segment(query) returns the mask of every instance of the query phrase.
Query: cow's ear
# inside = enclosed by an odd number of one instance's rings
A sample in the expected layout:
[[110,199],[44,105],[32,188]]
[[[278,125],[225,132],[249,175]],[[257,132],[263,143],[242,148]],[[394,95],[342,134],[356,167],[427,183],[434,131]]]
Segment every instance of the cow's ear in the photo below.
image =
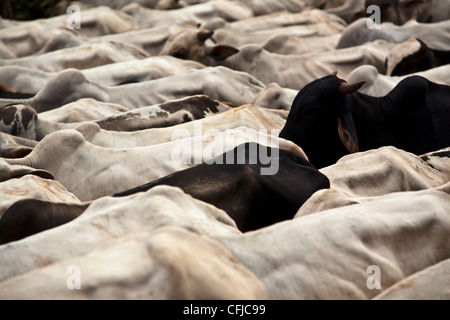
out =
[[33,151],[33,148],[20,145],[16,144],[6,144],[0,146],[0,157],[7,158],[22,158],[26,156]]
[[39,169],[28,168],[24,166],[20,166],[12,172],[12,177],[17,178],[30,174],[33,175],[46,179],[54,180],[54,176],[49,172],[45,170]]
[[341,117],[338,117],[338,133],[341,141],[346,149],[351,153],[359,152],[358,140],[357,138],[356,131],[353,120],[351,114],[349,115],[345,115]]
[[231,46],[223,45],[217,45],[212,47],[208,47],[206,50],[207,55],[217,61],[224,60],[229,57],[239,52],[239,50],[238,49]]
[[197,32],[197,37],[200,41],[204,42],[208,39],[213,35],[214,31],[206,30],[201,30]]

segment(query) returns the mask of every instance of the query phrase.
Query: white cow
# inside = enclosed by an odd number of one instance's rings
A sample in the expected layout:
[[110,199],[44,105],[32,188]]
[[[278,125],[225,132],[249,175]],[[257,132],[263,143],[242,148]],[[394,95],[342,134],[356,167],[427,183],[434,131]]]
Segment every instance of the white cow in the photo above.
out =
[[39,113],[39,119],[44,120],[62,123],[66,123],[81,122],[97,120],[108,117],[118,115],[131,110],[131,108],[123,106],[119,104],[102,102],[91,98],[81,98],[81,99],[71,102],[55,109]]
[[[139,108],[113,116],[98,119],[94,122],[104,129],[114,131],[134,131],[155,128],[168,127],[208,117],[231,109],[231,107],[207,97],[199,95],[171,101],[167,101],[161,104]],[[63,123],[41,119],[39,115],[34,109],[27,105],[19,104],[4,107],[0,111],[0,131],[17,137],[18,143],[20,138],[40,141],[48,134],[63,129],[72,129],[78,127],[80,123]]]
[[396,193],[377,197],[370,202],[323,211],[244,234],[240,237],[232,237],[220,236],[219,241],[235,255],[237,259],[260,279],[266,287],[269,299],[315,299],[324,300],[347,299],[369,299],[373,298],[394,284],[417,272],[450,258],[450,184],[448,183],[440,188]]
[[131,44],[110,41],[106,42],[90,44],[58,50],[51,52],[14,59],[4,59],[0,60],[0,66],[17,66],[29,69],[34,69],[51,72],[57,72],[69,68],[85,69],[116,62],[126,61],[146,58],[148,55],[145,51]]
[[0,158],[11,158],[22,157],[26,155],[31,152],[33,148],[36,144],[36,141],[15,136],[2,132],[0,132]]
[[[13,165],[11,169],[13,173],[22,172],[23,175],[18,175],[0,183],[0,189],[1,193],[0,202],[0,219],[7,209],[16,202],[23,199],[34,199],[66,203],[81,203],[79,199],[65,188],[60,182],[50,179],[51,175],[47,172],[31,168],[27,168],[24,166],[20,166],[20,172],[19,170],[19,166]],[[3,160],[0,164],[2,167],[2,174],[7,173],[3,171],[4,167]]]
[[366,12],[368,5],[365,4],[364,0],[345,0],[341,1],[337,1],[341,3],[335,3],[331,6],[325,5],[324,11],[329,14],[335,15],[339,17],[348,23],[350,23],[362,16],[366,16]]
[[[239,31],[266,31],[277,28],[294,26],[298,27],[302,26],[308,29],[308,26],[321,25],[328,30],[333,30],[332,33],[334,34],[344,30],[347,24],[340,18],[335,15],[326,13],[323,10],[313,9],[311,10],[306,10],[296,13],[292,13],[284,11],[271,13],[266,15],[259,16],[226,23],[223,28]],[[202,24],[203,29],[207,27]]]
[[66,35],[73,32],[81,36],[97,36],[115,33],[119,33],[137,29],[138,27],[135,21],[129,16],[119,11],[113,10],[107,7],[99,7],[83,11],[79,29],[67,30],[67,22],[70,21],[71,14],[65,14],[46,19],[41,19],[33,21],[20,22],[20,23],[9,27],[0,29],[0,48],[6,48],[11,54],[13,58],[24,57],[35,53],[40,50],[49,39],[56,35]]
[[[162,245],[163,252],[185,252],[178,242],[173,242],[169,236],[160,237],[170,230],[192,246],[188,257],[194,260],[193,252],[205,257],[200,248],[210,247],[211,241],[225,250],[217,248],[216,253],[228,256],[227,249],[236,257],[230,261],[239,271],[234,280],[241,279],[243,288],[260,288],[248,271],[262,282],[268,299],[370,299],[409,276],[449,258],[450,206],[449,183],[441,188],[391,194],[379,197],[370,203],[329,210],[243,234],[238,231],[225,212],[188,196],[177,188],[161,186],[123,198],[104,197],[93,202],[81,216],[69,223],[0,247],[0,298],[36,298],[33,294],[42,285],[47,284],[46,297],[51,298],[59,294],[69,298],[117,298],[122,289],[126,298],[146,297],[141,288],[153,288],[154,297],[194,298],[197,291],[210,292],[209,297],[215,297],[217,281],[205,282],[200,279],[209,279],[212,275],[207,263],[200,265],[186,261],[184,270],[189,274],[197,268],[202,268],[203,276],[193,283],[183,277],[177,277],[176,288],[185,288],[187,283],[192,283],[191,289],[183,295],[174,288],[175,284],[163,275],[168,266],[165,262],[162,268],[155,271],[165,279],[164,288],[156,285],[149,273],[135,272],[149,260],[148,252]],[[58,288],[67,283],[67,267],[77,265],[86,271],[81,279],[81,289],[74,297]],[[205,242],[202,247],[195,245],[189,238],[199,236]],[[149,240],[146,251],[139,243],[145,238]],[[219,261],[213,259],[225,274],[229,274]],[[151,277],[137,286],[127,284]],[[83,276],[86,280],[90,293],[83,286]],[[177,276],[180,266],[173,264],[174,271]],[[168,261],[163,257],[175,257],[166,253],[159,261]],[[235,265],[237,259],[247,270]],[[104,265],[100,273],[95,266]],[[103,281],[95,281],[101,274]],[[114,254],[114,263],[108,257]],[[248,277],[240,277],[243,271]],[[136,266],[130,269],[130,263]]]
[[47,111],[82,98],[93,98],[99,101],[119,104],[130,108],[134,108],[152,105],[189,96],[202,94],[219,101],[229,102],[238,105],[248,103],[265,87],[262,83],[252,76],[244,72],[240,72],[224,67],[209,67],[189,71],[184,73],[153,80],[116,86],[104,86],[89,82],[79,70],[73,69],[68,69],[59,73],[46,84],[34,97],[27,99],[0,99],[0,105],[23,103],[29,105],[39,112]]
[[138,29],[126,32],[116,33],[98,36],[85,37],[70,33],[57,34],[49,38],[37,53],[44,53],[66,48],[74,47],[82,45],[92,44],[96,44],[107,41],[126,43],[136,46],[140,48],[152,56],[157,55],[161,50],[166,40],[175,33],[190,28],[197,28],[197,24],[188,21],[184,23],[177,23],[148,28]]
[[[329,179],[331,187],[314,193],[299,209],[295,218],[243,233],[228,213],[194,198],[175,187],[161,185],[126,196],[111,195],[195,166],[245,142],[253,141],[291,151],[295,158],[307,159],[299,145],[277,137],[299,88],[298,77],[306,83],[336,71],[350,83],[366,80],[363,90],[385,90],[399,78],[382,76],[406,56],[424,48],[416,39],[399,44],[380,41],[336,51],[330,48],[361,9],[362,0],[232,1],[179,0],[181,9],[168,11],[144,9],[141,5],[162,9],[172,6],[171,0],[140,0],[117,11],[106,8],[82,10],[82,30],[66,31],[67,15],[30,22],[0,21],[0,57],[4,67],[0,68],[0,126],[16,134],[30,134],[34,141],[0,133],[0,228],[0,299],[397,299],[448,299],[450,246],[450,147],[418,156],[389,146],[346,156],[333,165],[319,170]],[[60,63],[60,72],[35,70],[39,64],[23,63],[44,56],[48,58],[62,51],[68,53],[60,61],[68,61],[70,51],[118,42],[110,56],[119,56],[118,48],[135,48],[144,55],[124,62],[100,61],[102,66],[87,69],[81,53],[71,69]],[[166,114],[161,106],[204,94],[224,108],[220,114],[200,111],[209,117],[168,127],[140,130],[146,115]],[[395,1],[396,6],[412,3],[398,18],[415,10],[419,19],[438,7],[440,17],[446,15],[445,5],[429,6],[430,1]],[[183,48],[183,41],[174,42],[170,55],[159,56],[164,43],[180,31],[193,34],[194,43]],[[447,66],[423,72],[447,84]],[[31,105],[37,112],[15,112],[10,103]],[[280,175],[270,179],[270,190],[288,192],[277,184]],[[7,98],[27,92],[37,95],[28,99]],[[197,56],[212,54],[215,59],[198,63]],[[115,0],[108,3],[118,8],[130,0]],[[199,187],[223,190],[219,184],[203,184]],[[394,1],[373,0],[365,3],[390,4]],[[21,232],[22,223],[34,230]],[[41,62],[45,70],[51,65],[49,60]],[[317,6],[326,10],[302,10]],[[68,290],[80,283],[80,290]],[[131,132],[115,131],[124,129],[139,130]],[[389,11],[383,11],[383,19],[389,16]],[[438,41],[445,49],[446,41]],[[331,36],[316,37],[330,32]]]
[[[120,62],[110,63],[94,67],[80,70],[87,80],[100,85],[109,86],[157,79],[176,74],[181,74],[194,69],[199,69],[205,67],[202,64],[192,61],[181,60],[170,56],[153,56],[137,60],[129,60]],[[5,66],[0,68],[0,83],[12,91],[33,94],[35,94],[44,87],[47,82],[57,75],[57,72],[51,72],[17,66]]]
[[401,25],[413,19],[419,22],[431,23],[441,21],[448,20],[450,17],[450,0],[425,0],[421,1],[407,0],[400,1],[392,0],[365,0],[365,6],[376,5],[380,8],[380,15],[381,21],[388,21],[396,24]]
[[450,178],[450,162],[444,157],[430,156],[429,163],[414,154],[388,146],[377,149],[345,156],[335,164],[319,170],[330,179],[330,189],[317,191],[297,212],[296,217],[300,217],[325,210],[357,203],[363,203],[371,201],[375,197],[395,192],[410,191],[433,188],[444,185]]
[[382,292],[378,295],[374,297],[374,300],[450,300],[450,259],[446,259],[417,272],[400,281]]
[[288,88],[284,88],[280,87],[277,83],[273,82],[267,85],[263,90],[258,93],[252,102],[254,104],[262,107],[274,109],[279,109],[290,110],[290,109],[295,98],[298,93],[298,90]]
[[[140,193],[122,198],[104,197],[94,201],[81,216],[71,222],[61,226],[0,247],[0,283],[4,285],[4,281],[43,267],[72,258],[83,256],[107,244],[112,240],[134,233],[151,232],[160,226],[168,226],[185,227],[196,231],[201,235],[241,235],[233,220],[223,211],[218,209],[211,205],[195,199],[185,194],[178,188],[166,186],[158,186],[144,193]],[[6,292],[3,286],[0,290],[2,297]],[[32,255],[36,259],[30,259]]]
[[301,0],[280,0],[276,1],[268,0],[238,0],[251,9],[254,15],[258,16],[270,14],[274,12],[283,12],[285,11],[294,13],[303,11],[305,8],[305,2]]
[[[41,269],[35,270],[0,284],[0,298],[5,299],[103,299],[151,299],[180,300],[213,299],[226,300],[267,299],[264,287],[260,280],[246,268],[242,266],[229,251],[217,242],[180,227],[162,227],[153,232],[144,232],[125,235],[91,251],[84,255],[64,260]],[[64,286],[68,281],[66,270],[73,272],[82,271],[80,287],[75,283]],[[54,274],[51,281],[47,275]],[[71,265],[78,269],[68,269]],[[45,292],[40,291],[42,287],[46,288]],[[215,308],[212,314],[218,314]]]
[[75,129],[83,134],[86,140],[95,145],[107,148],[128,148],[155,145],[171,141],[177,132],[184,132],[192,136],[202,135],[210,130],[226,131],[226,130],[240,127],[244,127],[259,131],[263,130],[267,132],[271,132],[280,131],[284,125],[288,112],[284,110],[275,110],[264,108],[254,105],[242,105],[242,106],[225,111],[213,116],[169,127],[148,129],[130,132],[118,132],[101,129],[99,125],[94,123],[87,123],[79,125]]
[[318,53],[323,52],[330,51],[334,50],[337,44],[340,37],[340,33],[335,35],[324,36],[302,37],[298,37],[290,35],[276,35],[270,38],[264,43],[262,45],[264,49],[270,52],[288,55],[298,55],[312,53]]
[[8,163],[5,159],[0,158],[0,182],[6,181],[10,179],[19,178],[23,176],[32,174],[45,179],[53,179],[52,174],[44,170],[32,168],[27,166],[19,165],[12,165]]
[[[278,41],[279,45],[285,46],[297,44],[305,46],[302,48],[296,48],[295,52],[302,53],[310,53],[315,51],[309,51],[307,45],[312,45],[315,47],[321,47],[328,48],[333,44],[334,49],[340,37],[341,30],[329,27],[327,23],[317,23],[297,26],[282,27],[253,31],[234,29],[220,28],[215,30],[212,39],[214,42],[235,47],[240,47],[247,44],[258,44],[264,47],[268,46],[268,51],[275,52],[282,50],[275,48],[274,42]],[[285,45],[282,40],[291,42]],[[323,45],[320,40],[325,43]]]
[[197,31],[188,30],[179,33],[168,39],[161,53],[163,55],[170,55],[180,58],[194,60],[206,65],[223,65],[233,69],[247,72],[255,77],[265,84],[276,82],[282,87],[290,88],[298,90],[312,81],[336,71],[344,78],[356,67],[366,64],[370,64],[376,67],[379,72],[386,73],[387,68],[391,70],[407,56],[421,49],[418,41],[412,38],[405,43],[395,44],[380,40],[356,47],[302,55],[285,55],[272,53],[255,44],[250,44],[237,48],[224,45],[208,45],[207,40],[214,34],[210,31],[204,30]]
[[[52,110],[37,114],[39,119],[53,122],[66,123],[78,123],[76,126],[81,122],[96,121],[101,121],[106,126],[112,127],[112,122],[119,119],[127,123],[128,128],[144,128],[139,122],[135,123],[131,120],[134,118],[158,118],[165,123],[174,125],[177,120],[181,121],[178,117],[186,114],[188,118],[184,118],[183,122],[187,120],[193,120],[193,114],[187,108],[183,112],[183,101],[189,102],[197,97],[201,98],[198,102],[213,101],[213,100],[205,96],[198,95],[174,100],[170,100],[163,103],[141,108],[131,109],[117,104],[101,102],[91,98],[81,99]],[[201,112],[207,111],[202,115],[205,117],[210,116],[218,112],[222,112],[230,109],[233,105],[215,101],[219,104],[215,108],[210,106],[208,111],[203,108],[209,106],[205,104],[196,111]],[[179,111],[170,112],[170,115],[160,110],[161,106],[167,108],[175,105],[179,105]],[[130,115],[129,119],[126,115]],[[199,116],[194,118],[201,118]]]
[[433,82],[441,84],[450,85],[450,79],[448,75],[450,72],[450,65],[445,65],[429,69],[425,71],[415,73],[404,76],[390,76],[379,73],[377,69],[370,65],[361,66],[355,69],[348,75],[347,80],[350,83],[361,81],[366,81],[359,91],[359,92],[374,96],[383,96],[390,92],[401,80],[409,76],[416,75],[422,76]]
[[139,0],[135,1],[127,0],[92,0],[88,2],[84,1],[72,1],[71,4],[79,6],[83,10],[92,8],[100,6],[107,6],[114,9],[120,9],[125,6],[131,3],[137,3],[142,6],[147,8],[164,9],[172,9],[180,7],[181,5],[179,0]]
[[292,142],[271,135],[266,132],[260,132],[243,127],[221,132],[210,130],[192,137],[187,130],[176,131],[170,142],[150,146],[134,148],[103,148],[88,142],[79,131],[69,129],[57,131],[47,136],[37,144],[33,151],[24,158],[12,159],[4,159],[11,165],[23,165],[48,171],[71,192],[82,201],[92,200],[107,195],[127,190],[152,181],[177,171],[191,167],[218,156],[244,142],[258,142],[268,146],[273,146],[289,150],[295,150],[304,157],[304,153]]
[[398,25],[388,22],[381,23],[378,27],[371,29],[367,28],[367,18],[361,18],[351,24],[343,31],[340,39],[337,48],[343,48],[360,45],[372,41],[380,39],[395,43],[400,43],[405,41],[412,37],[418,38],[422,41],[430,48],[436,50],[449,51],[450,25],[450,20],[446,20],[441,22],[431,23],[419,23],[414,20],[408,22],[402,25]]
[[195,23],[205,23],[217,17],[219,17],[227,21],[233,21],[245,19],[253,16],[252,10],[242,3],[238,1],[215,0],[217,1],[210,1],[172,10],[156,10],[143,7],[135,3],[125,6],[120,10],[131,16],[136,22],[140,28],[147,28],[176,23],[183,23],[187,21],[192,21]]

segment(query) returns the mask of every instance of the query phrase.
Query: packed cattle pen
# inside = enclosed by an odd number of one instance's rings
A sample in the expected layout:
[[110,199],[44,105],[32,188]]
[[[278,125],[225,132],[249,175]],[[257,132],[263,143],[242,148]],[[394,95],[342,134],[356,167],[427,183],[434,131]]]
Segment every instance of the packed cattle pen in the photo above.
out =
[[[450,300],[450,0],[171,0],[13,1],[1,1],[0,41],[0,300]],[[197,314],[262,315],[267,311],[264,302],[203,310],[190,303],[178,311],[180,316]]]

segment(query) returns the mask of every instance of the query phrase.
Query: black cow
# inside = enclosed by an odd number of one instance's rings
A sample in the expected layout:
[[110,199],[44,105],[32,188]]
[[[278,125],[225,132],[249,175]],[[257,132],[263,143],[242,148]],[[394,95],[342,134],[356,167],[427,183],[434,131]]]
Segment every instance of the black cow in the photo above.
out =
[[[270,148],[254,143],[247,143],[237,147],[214,159],[211,164],[203,163],[130,190],[115,194],[116,197],[129,195],[138,192],[145,191],[157,185],[168,185],[178,187],[195,198],[206,202],[226,211],[235,222],[239,230],[243,232],[260,228],[285,220],[292,218],[303,203],[317,190],[329,187],[329,180],[305,159],[291,152],[279,149]],[[252,159],[252,152],[270,155],[271,161],[278,161],[278,171],[274,174],[262,175],[261,170],[267,162],[258,157],[256,164],[250,164]],[[235,159],[234,164],[228,164],[222,159]],[[219,157],[224,164],[217,164]]]
[[450,51],[440,50],[434,50],[429,48],[424,42],[419,39],[415,39],[420,43],[420,49],[414,53],[410,55],[405,57],[398,63],[395,66],[390,73],[391,76],[401,76],[411,74],[417,72],[424,71],[441,66],[445,65],[450,63]]
[[76,204],[62,203],[58,203],[34,199],[24,199],[16,202],[8,208],[0,219],[0,245],[13,241],[16,241],[35,234],[61,225],[69,222],[76,218],[84,212],[89,205],[88,203]]
[[404,79],[384,97],[374,97],[356,92],[365,82],[349,84],[335,75],[330,75],[311,82],[300,90],[293,102],[284,127],[278,136],[292,141],[304,150],[312,164],[319,168],[333,164],[341,157],[349,153],[368,150],[390,145],[418,155],[450,146],[450,87],[433,83],[420,76],[412,76]]

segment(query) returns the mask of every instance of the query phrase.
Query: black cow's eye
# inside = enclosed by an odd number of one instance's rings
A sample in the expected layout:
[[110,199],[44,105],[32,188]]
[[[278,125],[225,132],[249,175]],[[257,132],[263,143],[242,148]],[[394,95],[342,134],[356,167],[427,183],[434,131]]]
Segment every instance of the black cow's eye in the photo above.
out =
[[318,115],[319,113],[318,109],[312,106],[310,106],[305,108],[304,108],[300,114],[302,118],[304,118]]

